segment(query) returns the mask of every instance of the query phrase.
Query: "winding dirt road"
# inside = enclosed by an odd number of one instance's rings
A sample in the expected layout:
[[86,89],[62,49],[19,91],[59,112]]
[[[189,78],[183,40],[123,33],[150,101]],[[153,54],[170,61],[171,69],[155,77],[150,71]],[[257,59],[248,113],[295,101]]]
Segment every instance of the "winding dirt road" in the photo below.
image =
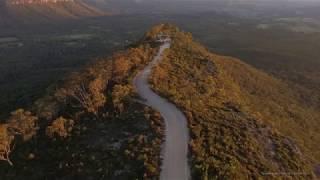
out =
[[148,78],[150,74],[153,67],[158,64],[162,57],[164,50],[170,48],[171,42],[167,39],[160,48],[158,53],[149,65],[135,77],[134,81],[134,85],[138,92],[141,97],[145,100],[147,105],[160,112],[165,121],[166,130],[165,133],[165,141],[162,152],[162,156],[163,158],[160,176],[160,180],[186,180],[190,179],[190,174],[187,155],[188,153],[188,145],[189,137],[186,118],[180,110],[174,105],[158,95],[151,90],[148,84]]

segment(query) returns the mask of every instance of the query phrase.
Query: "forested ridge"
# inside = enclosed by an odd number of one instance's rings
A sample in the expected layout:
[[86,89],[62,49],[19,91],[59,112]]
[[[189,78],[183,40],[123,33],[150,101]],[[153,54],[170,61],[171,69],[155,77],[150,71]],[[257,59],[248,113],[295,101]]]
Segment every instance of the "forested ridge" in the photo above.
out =
[[160,146],[162,142],[163,124],[160,114],[136,101],[137,96],[133,89],[131,81],[135,74],[151,60],[158,48],[157,44],[148,40],[146,35],[141,41],[124,51],[115,53],[112,57],[97,59],[78,72],[72,73],[59,83],[48,88],[48,94],[37,100],[32,107],[25,109],[18,109],[12,112],[9,118],[0,125],[0,167],[1,179],[52,179],[71,179],[75,178],[88,179],[119,179],[124,178],[137,179],[158,177],[160,160]]
[[320,160],[319,147],[320,138],[319,129],[319,109],[315,106],[307,106],[300,91],[296,91],[283,82],[263,72],[259,71],[235,58],[222,56],[208,52],[208,50],[195,41],[190,33],[183,32],[173,25],[165,27],[155,27],[151,32],[166,31],[172,38],[172,47],[167,51],[164,59],[155,70],[150,81],[153,85],[153,89],[176,104],[184,111],[188,118],[191,133],[190,150],[192,173],[194,179],[253,179],[262,177],[275,178],[282,174],[289,178],[298,179],[314,179],[313,169]]
[[190,132],[189,153],[192,179],[256,179],[260,178],[277,179],[280,174],[292,179],[315,179],[314,168],[320,161],[319,147],[320,135],[319,123],[320,113],[317,104],[308,106],[305,97],[309,93],[293,89],[283,81],[256,69],[235,58],[223,56],[212,53],[193,39],[191,34],[180,30],[175,25],[163,24],[154,27],[138,42],[124,51],[116,53],[111,57],[95,60],[81,71],[72,73],[58,84],[49,87],[47,95],[37,100],[31,108],[14,110],[0,127],[0,174],[3,179],[66,179],[74,178],[95,179],[157,179],[160,171],[160,152],[163,139],[164,126],[161,115],[141,103],[132,85],[132,81],[136,74],[147,65],[154,56],[159,46],[156,42],[159,34],[169,35],[172,41],[171,48],[165,51],[162,61],[154,69],[149,81],[154,91],[177,105],[186,115]]

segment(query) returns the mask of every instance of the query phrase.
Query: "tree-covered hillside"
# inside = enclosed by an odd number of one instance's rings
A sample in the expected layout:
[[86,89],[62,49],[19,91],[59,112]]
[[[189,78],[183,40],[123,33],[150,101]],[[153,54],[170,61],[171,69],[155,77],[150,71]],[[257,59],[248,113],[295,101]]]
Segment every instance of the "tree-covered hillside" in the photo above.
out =
[[297,179],[311,179],[313,175],[313,167],[320,161],[319,146],[320,138],[319,123],[320,113],[313,107],[306,106],[300,94],[283,82],[265,73],[259,71],[235,58],[220,56],[209,52],[202,46],[193,40],[191,34],[180,31],[176,26],[156,26],[150,33],[155,35],[159,32],[165,32],[171,35],[173,42],[172,47],[167,51],[164,59],[155,70],[150,81],[153,85],[153,89],[169,99],[183,109],[188,118],[191,135],[190,143],[192,172],[195,179],[217,178],[221,179],[246,179],[266,177],[278,177],[279,173],[284,173],[288,176]]
[[319,117],[318,105],[308,106],[304,96],[308,96],[308,91],[295,90],[284,82],[236,59],[211,53],[193,39],[191,34],[182,31],[170,24],[162,24],[152,28],[141,40],[124,51],[116,53],[111,57],[98,59],[79,72],[72,73],[57,85],[50,87],[46,95],[35,102],[33,106],[27,109],[17,109],[0,126],[0,172],[2,179],[73,179],[77,178],[92,179],[158,179],[160,170],[160,152],[163,139],[164,126],[160,114],[140,103],[137,94],[132,86],[132,81],[138,71],[147,65],[154,56],[159,46],[156,41],[159,34],[168,34],[172,41],[171,48],[166,51],[160,64],[154,68],[150,83],[154,90],[177,105],[187,115],[191,138],[189,144],[192,173],[193,179],[256,179],[261,178],[276,179],[283,176],[293,179],[315,179],[314,169],[320,161],[319,144],[320,140]]
[[136,101],[137,95],[133,89],[131,81],[135,74],[151,60],[158,46],[144,39],[139,43],[124,51],[116,53],[111,57],[98,59],[94,61],[81,71],[72,73],[60,83],[49,88],[47,95],[37,100],[32,107],[25,109],[18,109],[12,112],[10,117],[0,125],[0,171],[1,179],[52,179],[143,179],[158,178],[160,170],[160,147],[162,143],[163,123],[160,114]]

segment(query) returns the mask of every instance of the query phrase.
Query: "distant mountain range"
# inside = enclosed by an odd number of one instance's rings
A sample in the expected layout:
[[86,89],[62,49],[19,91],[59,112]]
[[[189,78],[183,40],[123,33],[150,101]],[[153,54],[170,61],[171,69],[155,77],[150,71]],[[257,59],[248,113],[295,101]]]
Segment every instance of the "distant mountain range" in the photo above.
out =
[[67,19],[75,19],[85,17],[91,17],[107,15],[104,12],[80,0],[7,0],[0,3],[0,22],[11,20],[17,20],[24,23],[35,22],[47,21]]
[[7,0],[6,2],[7,4],[16,5],[21,5],[36,4],[44,4],[55,3],[70,2],[74,2],[74,0]]

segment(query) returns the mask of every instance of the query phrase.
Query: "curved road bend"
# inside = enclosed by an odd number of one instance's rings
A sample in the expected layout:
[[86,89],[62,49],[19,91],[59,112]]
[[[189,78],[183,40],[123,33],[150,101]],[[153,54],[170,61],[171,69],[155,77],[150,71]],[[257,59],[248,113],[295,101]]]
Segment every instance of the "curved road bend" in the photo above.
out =
[[187,155],[188,151],[188,147],[189,137],[186,118],[180,110],[174,105],[158,95],[152,91],[149,87],[148,82],[148,78],[150,74],[153,67],[158,64],[161,59],[162,59],[162,55],[165,49],[170,48],[171,42],[167,40],[160,47],[158,54],[154,58],[150,64],[135,77],[134,81],[134,85],[138,93],[142,98],[146,100],[146,104],[156,110],[160,112],[165,121],[166,130],[165,133],[165,141],[164,146],[162,152],[162,157],[163,157],[161,170],[160,177],[161,180],[186,180],[190,179],[190,175]]

